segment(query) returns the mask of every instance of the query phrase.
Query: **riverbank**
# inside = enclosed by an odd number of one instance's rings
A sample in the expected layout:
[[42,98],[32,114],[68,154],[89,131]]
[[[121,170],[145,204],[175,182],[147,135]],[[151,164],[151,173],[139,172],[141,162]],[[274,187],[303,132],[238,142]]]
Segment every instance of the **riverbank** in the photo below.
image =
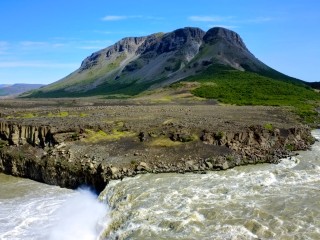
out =
[[288,156],[295,150],[306,150],[314,141],[309,128],[299,122],[297,117],[287,109],[272,107],[256,107],[222,106],[207,102],[176,104],[153,104],[131,103],[127,101],[115,101],[83,102],[76,100],[69,100],[63,107],[52,100],[49,104],[25,101],[22,106],[15,105],[13,99],[11,105],[7,103],[7,108],[1,110],[0,129],[1,146],[0,153],[0,172],[68,188],[76,188],[82,185],[92,186],[97,192],[101,192],[111,179],[121,179],[143,173],[150,172],[156,173],[171,172],[183,173],[188,172],[204,173],[209,170],[223,170],[242,165],[262,163],[277,163],[279,159]]

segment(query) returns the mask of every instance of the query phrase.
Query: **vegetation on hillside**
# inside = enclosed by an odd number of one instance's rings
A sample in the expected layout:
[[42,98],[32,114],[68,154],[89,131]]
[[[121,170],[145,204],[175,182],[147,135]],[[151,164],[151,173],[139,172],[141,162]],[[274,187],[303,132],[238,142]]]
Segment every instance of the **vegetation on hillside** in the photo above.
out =
[[240,71],[227,67],[219,65],[213,65],[200,74],[185,79],[184,81],[197,81],[202,85],[191,92],[197,96],[210,99],[215,99],[223,103],[241,105],[254,105],[277,106],[292,106],[294,109],[303,120],[309,123],[314,122],[318,120],[318,114],[315,109],[320,106],[320,94],[315,91],[311,88],[298,81],[291,81],[287,79],[281,80],[274,79],[260,75],[256,73],[245,71]]

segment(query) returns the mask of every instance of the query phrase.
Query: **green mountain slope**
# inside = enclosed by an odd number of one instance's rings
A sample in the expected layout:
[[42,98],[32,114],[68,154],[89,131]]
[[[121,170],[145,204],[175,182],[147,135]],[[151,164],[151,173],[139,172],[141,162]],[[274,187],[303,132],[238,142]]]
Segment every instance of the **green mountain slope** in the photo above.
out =
[[303,118],[303,120],[309,123],[315,121],[319,114],[314,110],[320,106],[320,94],[310,87],[305,84],[301,81],[285,76],[282,79],[280,73],[277,78],[273,78],[252,72],[246,71],[241,71],[222,65],[212,65],[201,73],[185,79],[179,83],[176,83],[174,87],[179,88],[179,85],[183,82],[198,82],[201,84],[196,89],[192,90],[193,94],[199,97],[211,99],[215,99],[223,103],[241,105],[254,105],[277,106],[286,106],[293,107],[296,112]]

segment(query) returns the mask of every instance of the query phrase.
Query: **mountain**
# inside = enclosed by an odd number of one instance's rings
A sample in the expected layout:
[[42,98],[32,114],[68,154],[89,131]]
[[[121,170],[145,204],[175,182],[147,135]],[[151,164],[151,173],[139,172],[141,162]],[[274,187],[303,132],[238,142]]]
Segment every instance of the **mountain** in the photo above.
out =
[[263,76],[284,81],[304,84],[301,80],[295,79],[287,76],[269,67],[254,56],[248,49],[238,34],[230,30],[219,27],[212,28],[206,32],[198,28],[191,27],[187,27],[167,33],[158,33],[143,37],[131,37],[125,38],[106,48],[92,54],[82,62],[80,68],[64,78],[56,82],[24,95],[28,97],[75,97],[99,95],[107,95],[112,96],[116,95],[131,96],[138,94],[146,90],[150,90],[169,85],[192,76],[200,75],[209,68],[214,71],[219,70],[222,65],[243,72],[253,72]]
[[37,84],[15,84],[11,85],[5,84],[1,84],[0,87],[0,96],[7,96],[18,95],[27,91],[28,91],[39,88],[45,85]]

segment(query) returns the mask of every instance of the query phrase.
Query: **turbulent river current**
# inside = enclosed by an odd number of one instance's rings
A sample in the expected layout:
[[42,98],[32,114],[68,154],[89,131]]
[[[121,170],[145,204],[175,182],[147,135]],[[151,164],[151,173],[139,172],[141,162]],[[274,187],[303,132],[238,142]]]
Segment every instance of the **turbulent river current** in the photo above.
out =
[[[74,191],[46,185],[27,180],[4,175],[0,175],[0,239],[147,239],[320,239],[320,142],[316,142],[313,146],[311,151],[300,152],[298,156],[282,160],[278,165],[265,164],[239,167],[227,171],[209,172],[205,174],[148,174],[113,182],[108,185],[98,198],[88,190],[82,189]],[[313,132],[315,138],[320,139],[320,129]]]

